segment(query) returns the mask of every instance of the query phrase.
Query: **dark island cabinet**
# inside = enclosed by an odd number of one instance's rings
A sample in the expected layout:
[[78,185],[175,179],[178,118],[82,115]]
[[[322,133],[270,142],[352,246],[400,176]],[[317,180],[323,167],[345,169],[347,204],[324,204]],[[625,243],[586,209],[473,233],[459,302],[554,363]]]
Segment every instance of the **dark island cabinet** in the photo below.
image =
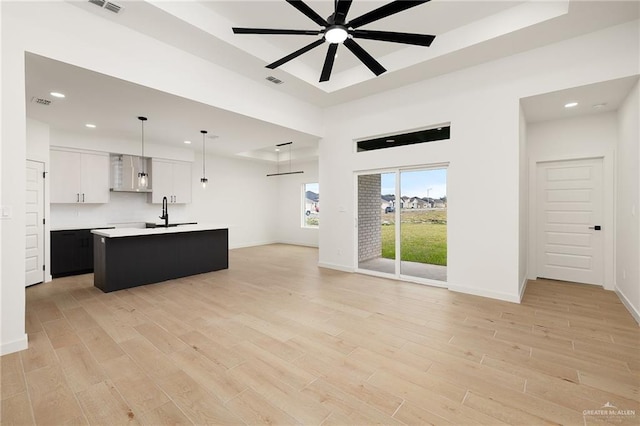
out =
[[93,236],[90,229],[78,229],[76,230],[67,230],[51,231],[51,273],[53,278],[89,273],[93,272],[94,267],[93,260]]

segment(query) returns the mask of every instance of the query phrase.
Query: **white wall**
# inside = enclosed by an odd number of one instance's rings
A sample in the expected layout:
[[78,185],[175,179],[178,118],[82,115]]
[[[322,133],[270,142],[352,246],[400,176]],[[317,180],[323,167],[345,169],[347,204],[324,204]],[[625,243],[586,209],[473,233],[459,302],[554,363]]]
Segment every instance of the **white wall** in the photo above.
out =
[[529,161],[529,217],[532,218],[529,225],[529,279],[536,279],[536,211],[536,171],[538,162],[592,158],[603,158],[604,218],[603,228],[604,240],[604,288],[612,290],[614,283],[614,240],[615,170],[615,152],[618,130],[616,112],[584,116],[567,119],[536,123],[529,123],[527,129],[527,137]]
[[235,248],[273,243],[277,241],[275,224],[277,220],[277,213],[274,205],[277,198],[277,183],[265,175],[271,172],[269,164],[254,161],[220,157],[206,156],[206,177],[210,180],[205,190],[199,182],[202,175],[201,163],[202,157],[197,153],[193,169],[193,202],[191,203],[189,216],[199,223],[223,224],[229,227],[229,248]]
[[[323,193],[323,212],[320,230],[320,265],[351,271],[355,266],[355,219],[354,172],[380,168],[449,162],[448,183],[449,216],[448,221],[448,285],[449,289],[519,302],[520,252],[520,193],[519,98],[636,74],[639,70],[638,22],[636,21],[541,48],[328,109],[325,115],[325,123],[330,123],[320,144],[320,183]],[[442,122],[451,122],[451,140],[363,153],[354,153],[352,140],[369,136],[391,134]]]
[[[318,182],[318,160],[310,162],[296,163],[292,166],[292,170],[303,170],[304,174],[298,174],[278,176],[269,178],[275,181],[278,187],[277,206],[277,241],[283,243],[318,247],[318,228],[305,228],[301,226],[303,220],[302,215],[303,201],[302,196],[303,192],[302,185],[305,184]],[[320,215],[320,223],[322,223],[322,209]],[[270,173],[274,173],[272,169]]]
[[616,267],[615,276],[616,290],[620,297],[634,317],[640,323],[640,184],[640,84],[636,84],[624,102],[618,113],[617,173],[617,186],[616,247]]

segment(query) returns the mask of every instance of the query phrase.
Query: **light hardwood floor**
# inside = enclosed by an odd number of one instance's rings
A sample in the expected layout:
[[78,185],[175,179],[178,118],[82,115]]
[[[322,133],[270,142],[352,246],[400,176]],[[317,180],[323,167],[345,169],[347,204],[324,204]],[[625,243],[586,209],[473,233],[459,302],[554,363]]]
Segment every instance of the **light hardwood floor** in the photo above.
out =
[[[640,420],[639,388],[640,372],[640,330],[614,293],[591,286],[538,280],[529,283],[523,303],[519,305],[424,286],[318,268],[316,249],[280,245],[231,250],[230,269],[104,295],[92,286],[92,275],[65,278],[28,288],[26,325],[30,349],[2,357],[2,425],[21,424],[61,425],[66,424],[283,424],[363,425],[376,424],[568,424],[637,424]],[[623,411],[614,416],[583,416],[584,410],[600,410],[608,402]]]

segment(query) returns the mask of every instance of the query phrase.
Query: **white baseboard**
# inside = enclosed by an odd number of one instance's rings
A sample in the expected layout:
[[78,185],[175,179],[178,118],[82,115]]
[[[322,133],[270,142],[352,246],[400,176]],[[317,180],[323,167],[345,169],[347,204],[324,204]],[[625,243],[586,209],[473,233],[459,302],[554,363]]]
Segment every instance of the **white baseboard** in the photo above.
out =
[[271,241],[263,241],[251,242],[234,245],[230,245],[229,248],[230,250],[244,248],[260,246],[275,244],[282,244],[300,246],[315,248],[318,248],[318,245],[309,244],[301,242],[276,240]]
[[520,286],[519,295],[519,299],[518,303],[521,303],[525,293],[527,284],[528,284],[528,280],[529,280],[525,274],[525,277],[521,283]]
[[452,291],[462,293],[485,297],[510,302],[516,303],[520,304],[520,298],[518,294],[513,294],[498,292],[488,291],[475,288],[467,287],[456,285],[449,283],[447,288]]
[[281,244],[282,244],[298,246],[316,248],[320,247],[317,245],[319,244],[311,244],[303,242],[295,241],[293,241],[281,240],[276,243]]
[[28,338],[26,333],[22,338],[14,341],[8,342],[3,342],[0,346],[0,355],[5,355],[23,350],[28,348]]
[[344,272],[352,273],[356,270],[352,267],[347,266],[329,263],[323,262],[318,262],[318,267],[336,270]]
[[633,306],[633,305],[620,289],[616,286],[614,290],[622,302],[633,317],[638,324],[640,325],[640,313],[637,308]]
[[251,242],[234,245],[230,245],[229,248],[230,250],[235,249],[245,248],[252,247],[267,245],[273,244],[277,244],[279,242],[275,241],[258,241],[254,242]]

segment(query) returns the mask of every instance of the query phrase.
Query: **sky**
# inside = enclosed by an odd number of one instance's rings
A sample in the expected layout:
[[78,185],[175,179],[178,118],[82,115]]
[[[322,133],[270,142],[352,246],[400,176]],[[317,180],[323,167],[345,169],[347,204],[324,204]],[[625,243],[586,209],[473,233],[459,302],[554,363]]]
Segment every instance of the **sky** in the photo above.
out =
[[311,191],[317,193],[315,194],[319,194],[319,184],[317,183],[308,183],[306,184],[305,185],[305,191]]
[[[437,199],[446,196],[446,169],[437,169],[433,170],[403,171],[400,174],[401,188],[401,196],[416,197],[429,197]],[[396,173],[383,173],[381,176],[381,194],[395,194],[395,183]]]

